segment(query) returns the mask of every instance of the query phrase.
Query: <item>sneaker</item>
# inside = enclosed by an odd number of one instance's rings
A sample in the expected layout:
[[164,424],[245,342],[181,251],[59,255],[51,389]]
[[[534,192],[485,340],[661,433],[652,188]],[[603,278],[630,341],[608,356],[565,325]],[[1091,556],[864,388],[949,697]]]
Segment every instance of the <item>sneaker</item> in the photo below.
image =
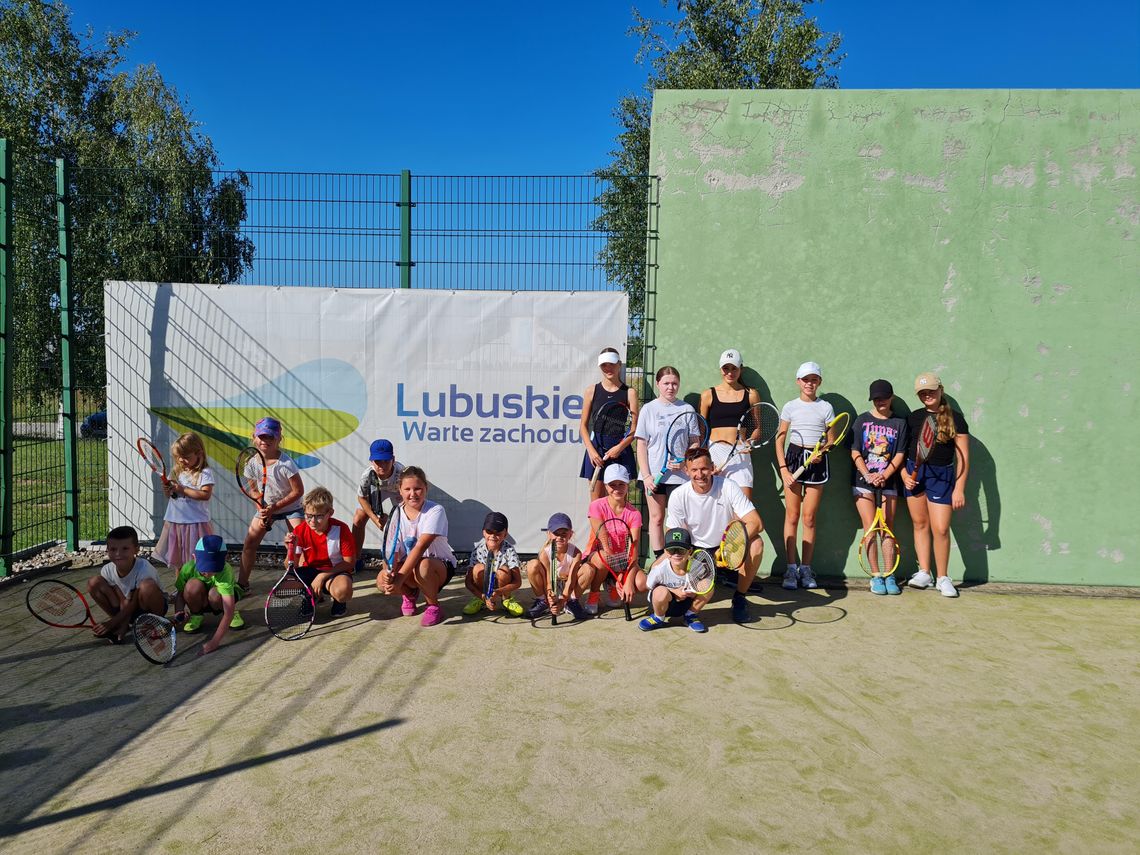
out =
[[549,611],[549,606],[547,600],[544,598],[540,598],[535,600],[532,606],[527,612],[527,617],[531,619],[536,619],[541,617]]
[[251,587],[248,582],[243,583],[239,581],[236,586],[240,591],[242,595],[247,595],[250,593]]
[[893,575],[885,577],[885,587],[887,595],[898,595],[902,593]]
[[616,585],[608,579],[605,583],[605,588],[607,599],[607,608],[616,608],[622,605],[622,601],[618,594]]
[[887,591],[886,583],[883,577],[877,576],[871,578],[870,589],[873,594],[880,595],[886,595]]
[[818,588],[813,572],[810,566],[800,566],[798,572],[800,586],[805,589],[814,589]]
[[707,628],[700,619],[698,614],[694,612],[687,612],[684,616],[685,623],[693,632],[702,633],[707,632]]
[[401,614],[405,616],[411,616],[415,614],[417,606],[416,603],[416,598],[407,594],[403,594],[401,604]]
[[239,612],[235,611],[230,622],[229,627],[232,630],[240,630],[246,628],[246,623]]
[[480,597],[473,597],[464,607],[462,610],[463,614],[469,616],[477,614],[484,607],[484,600]]
[[314,614],[314,605],[306,598],[302,603],[299,612],[299,616],[303,619],[308,619]]
[[433,626],[442,622],[444,617],[441,607],[436,604],[429,604],[426,608],[421,620],[421,626],[426,627]]
[[953,598],[958,596],[958,592],[952,582],[949,575],[938,577],[936,586],[941,596]]
[[186,633],[195,633],[200,631],[204,620],[204,615],[200,614],[192,614],[183,626],[182,631]]
[[749,622],[750,618],[747,600],[743,594],[737,592],[733,594],[731,606],[733,621],[737,623],[742,624]]
[[649,615],[638,622],[638,628],[643,631],[649,631],[667,626],[667,620],[663,618],[658,617],[654,614]]
[[911,587],[922,589],[928,588],[933,585],[933,579],[930,573],[925,570],[920,570],[911,576],[907,584]]
[[335,601],[332,604],[330,611],[330,617],[334,619],[341,617],[347,613],[347,603]]
[[508,613],[512,616],[518,617],[524,614],[524,607],[512,597],[505,597],[502,602],[503,606]]
[[784,574],[782,585],[783,589],[788,590],[795,590],[798,586],[799,568],[793,565],[789,565]]
[[585,620],[589,618],[589,615],[577,599],[570,599],[566,605],[566,611],[570,613],[576,620]]
[[600,593],[596,591],[593,591],[589,593],[585,607],[586,612],[590,615],[597,615],[599,611]]

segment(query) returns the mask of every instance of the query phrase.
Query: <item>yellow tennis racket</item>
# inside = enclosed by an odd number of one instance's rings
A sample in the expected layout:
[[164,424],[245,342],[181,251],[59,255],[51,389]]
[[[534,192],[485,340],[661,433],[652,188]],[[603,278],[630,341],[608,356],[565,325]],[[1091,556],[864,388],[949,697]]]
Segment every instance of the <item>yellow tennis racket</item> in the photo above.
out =
[[900,548],[897,540],[887,524],[884,510],[882,490],[877,488],[874,492],[876,510],[872,524],[862,539],[859,548],[859,560],[861,568],[872,578],[879,577],[885,578],[893,575],[898,566],[900,558]]

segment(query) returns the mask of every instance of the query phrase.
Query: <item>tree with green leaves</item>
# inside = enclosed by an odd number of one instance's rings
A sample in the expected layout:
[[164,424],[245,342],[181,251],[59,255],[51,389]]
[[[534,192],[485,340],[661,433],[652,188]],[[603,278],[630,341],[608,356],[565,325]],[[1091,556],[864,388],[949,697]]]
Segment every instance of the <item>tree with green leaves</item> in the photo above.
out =
[[[643,92],[623,95],[614,112],[620,126],[610,164],[595,173],[609,185],[599,198],[601,212],[594,226],[610,235],[599,257],[609,277],[629,294],[631,318],[640,319],[644,313],[647,213],[652,184],[648,181],[652,95],[656,89],[785,89],[838,88],[837,70],[844,57],[840,52],[841,36],[821,30],[816,19],[806,12],[815,0],[717,0],[662,0],[662,6],[675,5],[677,15],[669,20],[650,19],[634,9],[634,23],[628,33],[640,40],[636,60],[650,68]],[[641,364],[640,328],[631,330],[630,363]]]
[[75,338],[72,348],[76,384],[99,388],[105,384],[103,340],[103,280],[110,279],[221,283],[235,281],[252,262],[254,245],[240,234],[249,183],[245,174],[217,175],[218,161],[212,145],[153,65],[124,72],[122,52],[133,36],[127,32],[109,34],[97,43],[90,30],[80,36],[72,31],[70,11],[61,0],[0,0],[0,132],[14,152],[16,222],[12,241],[16,269],[10,295],[14,311],[17,389],[29,394],[48,393],[59,387],[60,371],[57,346],[59,327],[55,158],[63,158],[71,165],[68,192],[72,207],[72,283]]

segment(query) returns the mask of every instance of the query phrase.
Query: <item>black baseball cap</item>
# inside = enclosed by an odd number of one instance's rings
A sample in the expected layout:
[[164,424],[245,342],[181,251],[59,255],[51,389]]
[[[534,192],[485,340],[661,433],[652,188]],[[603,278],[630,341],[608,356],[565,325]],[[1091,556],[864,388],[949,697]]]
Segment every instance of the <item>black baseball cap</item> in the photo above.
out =
[[893,396],[893,388],[891,383],[884,379],[879,379],[874,381],[870,384],[869,395],[869,400],[882,399],[888,398]]
[[690,534],[686,529],[680,528],[672,528],[665,532],[664,541],[664,548],[667,550],[673,548],[682,548],[690,550],[693,548]]
[[505,532],[508,528],[508,521],[506,516],[500,512],[491,511],[487,514],[484,521],[482,529],[484,531],[495,533]]

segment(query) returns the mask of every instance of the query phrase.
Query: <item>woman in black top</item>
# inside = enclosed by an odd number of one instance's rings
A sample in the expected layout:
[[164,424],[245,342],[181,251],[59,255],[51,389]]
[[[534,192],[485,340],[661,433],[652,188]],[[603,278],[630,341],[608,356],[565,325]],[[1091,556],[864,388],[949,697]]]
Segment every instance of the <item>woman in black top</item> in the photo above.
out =
[[[709,445],[718,442],[726,442],[731,446],[735,441],[738,422],[750,406],[760,403],[759,392],[744,385],[740,381],[743,366],[740,353],[733,348],[723,352],[720,358],[722,381],[719,385],[705,389],[700,400],[700,413],[706,419],[709,429]],[[734,457],[719,474],[740,486],[746,497],[751,501],[753,489],[753,472],[750,454],[734,455]]]
[[[580,476],[588,481],[593,477],[595,468],[614,462],[622,463],[630,473],[636,471],[636,463],[631,447],[633,440],[632,434],[603,455],[595,445],[590,430],[595,412],[610,399],[624,400],[630,408],[632,424],[636,424],[638,412],[637,393],[622,381],[620,356],[615,348],[608,347],[599,352],[598,363],[603,379],[585,391],[580,426],[580,433],[585,450]],[[606,496],[606,486],[599,477],[590,496],[591,501]]]

